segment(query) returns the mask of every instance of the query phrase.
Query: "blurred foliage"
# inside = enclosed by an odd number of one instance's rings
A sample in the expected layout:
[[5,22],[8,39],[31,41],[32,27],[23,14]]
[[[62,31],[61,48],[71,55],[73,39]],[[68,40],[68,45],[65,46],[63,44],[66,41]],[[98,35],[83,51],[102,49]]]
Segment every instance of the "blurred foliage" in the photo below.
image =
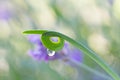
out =
[[[69,65],[66,63],[62,61],[44,62],[40,61],[36,61],[32,59],[27,54],[27,50],[28,50],[33,46],[26,40],[26,36],[22,34],[22,31],[30,29],[47,29],[61,32],[77,40],[77,41],[81,41],[82,43],[95,51],[100,56],[120,75],[120,68],[119,70],[120,65],[119,61],[120,57],[120,29],[120,22],[119,24],[120,18],[120,4],[119,6],[120,1],[118,0],[103,0],[105,1],[99,0],[0,0],[0,80],[102,80],[107,80],[101,78],[97,75],[77,66],[77,67]],[[106,74],[97,64],[87,57],[85,56],[83,64],[87,64],[89,67],[93,68],[98,71],[102,72]]]

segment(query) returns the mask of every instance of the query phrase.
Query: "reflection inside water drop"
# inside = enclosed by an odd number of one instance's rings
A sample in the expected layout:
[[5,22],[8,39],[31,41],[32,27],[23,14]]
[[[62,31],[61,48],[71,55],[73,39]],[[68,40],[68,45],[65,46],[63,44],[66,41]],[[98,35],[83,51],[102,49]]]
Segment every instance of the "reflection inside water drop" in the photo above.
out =
[[54,56],[55,55],[55,51],[54,51],[47,49],[47,54],[50,56]]

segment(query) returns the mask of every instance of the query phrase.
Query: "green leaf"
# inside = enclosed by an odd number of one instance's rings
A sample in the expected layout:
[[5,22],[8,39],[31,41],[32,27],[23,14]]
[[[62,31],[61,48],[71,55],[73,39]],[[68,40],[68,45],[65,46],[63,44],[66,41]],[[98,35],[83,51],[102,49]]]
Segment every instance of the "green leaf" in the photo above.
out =
[[[81,43],[79,42],[77,42],[71,38],[63,34],[57,32],[44,30],[27,30],[29,31],[25,31],[22,33],[31,34],[42,34],[42,39],[41,39],[45,47],[51,50],[57,51],[58,50],[62,49],[62,48],[64,45],[64,40],[65,40],[72,44],[76,47],[80,49],[83,53],[89,57],[102,67],[109,75],[111,75],[114,80],[120,80],[120,77],[106,64],[108,63],[104,63],[106,62],[101,59],[103,58],[101,58],[93,51],[89,49]],[[50,40],[50,37],[58,37],[60,39],[58,43],[55,43]]]

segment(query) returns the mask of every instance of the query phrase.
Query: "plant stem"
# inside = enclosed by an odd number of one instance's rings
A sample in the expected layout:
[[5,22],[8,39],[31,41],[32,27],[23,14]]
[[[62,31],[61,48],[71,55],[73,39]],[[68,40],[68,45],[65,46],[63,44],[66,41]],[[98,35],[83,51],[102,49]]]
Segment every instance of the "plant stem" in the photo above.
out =
[[78,48],[88,56],[98,64],[111,76],[114,80],[120,80],[120,77],[107,65],[108,64],[104,62],[106,61],[103,61],[99,56],[98,57],[96,53],[86,47],[81,43],[79,41],[79,43],[74,40],[71,38],[63,34],[56,32],[52,31],[49,31],[45,33],[49,35],[47,36],[56,36],[60,37],[64,39],[75,46],[76,47]]
[[[43,36],[43,33],[45,37],[51,37],[49,36],[53,37],[54,36],[59,37],[64,39],[75,46],[75,47],[79,48],[82,52],[93,60],[98,64],[100,65],[98,66],[100,66],[115,80],[120,80],[120,77],[109,67],[107,63],[104,63],[106,62],[102,60],[95,52],[90,49],[89,49],[81,43],[79,42],[77,42],[71,38],[63,34],[56,32],[52,31],[40,30],[27,30],[29,31],[25,31],[22,33],[31,34],[42,34]],[[49,44],[47,45],[51,45],[53,44]]]

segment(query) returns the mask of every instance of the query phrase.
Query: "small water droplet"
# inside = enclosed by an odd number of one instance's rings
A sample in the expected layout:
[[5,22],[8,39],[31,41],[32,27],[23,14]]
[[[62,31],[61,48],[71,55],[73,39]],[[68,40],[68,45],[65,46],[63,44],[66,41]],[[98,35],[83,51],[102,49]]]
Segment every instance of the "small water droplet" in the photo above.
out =
[[55,55],[55,51],[54,51],[47,49],[47,52],[49,56],[54,56]]

